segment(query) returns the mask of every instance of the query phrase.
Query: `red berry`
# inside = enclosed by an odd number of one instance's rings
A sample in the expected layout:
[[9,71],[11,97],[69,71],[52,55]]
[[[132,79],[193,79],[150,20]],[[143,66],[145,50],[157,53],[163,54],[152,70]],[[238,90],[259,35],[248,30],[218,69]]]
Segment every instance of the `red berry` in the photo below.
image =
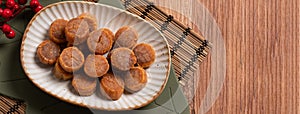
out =
[[6,9],[3,10],[2,17],[5,18],[10,18],[13,14],[11,10],[6,8]]
[[2,25],[2,30],[4,33],[8,33],[12,30],[10,26],[11,25],[5,24]]
[[6,3],[6,7],[9,8],[13,8],[15,4],[16,4],[14,0],[7,0]]
[[1,9],[0,7],[0,17],[2,15],[3,11],[2,7]]
[[15,37],[15,31],[12,30],[10,31],[9,32],[5,34],[7,38],[11,39]]
[[18,4],[15,4],[13,8],[14,11],[18,10],[20,7]]
[[27,3],[27,0],[18,0],[18,3],[21,5],[23,5]]
[[35,13],[39,12],[43,7],[44,6],[40,5],[38,6],[34,9],[34,11]]
[[31,0],[30,3],[30,7],[34,9],[40,5],[39,1],[37,0]]

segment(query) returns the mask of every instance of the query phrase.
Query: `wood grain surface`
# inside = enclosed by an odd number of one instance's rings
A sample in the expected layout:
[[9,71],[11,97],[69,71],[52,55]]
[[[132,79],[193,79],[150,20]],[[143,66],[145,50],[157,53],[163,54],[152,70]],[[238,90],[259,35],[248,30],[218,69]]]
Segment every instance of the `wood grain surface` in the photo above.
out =
[[[181,14],[187,14],[196,15],[198,11],[193,11],[194,7],[199,7],[194,2],[199,2],[207,8],[216,21],[221,31],[225,41],[226,53],[226,78],[221,93],[212,107],[206,114],[240,114],[244,113],[249,114],[300,114],[300,26],[300,0],[178,0],[179,2],[171,2],[167,0],[151,0],[155,3],[162,6],[177,8],[182,10],[179,12],[175,12],[170,8],[162,8],[167,12],[172,14],[175,18],[197,30],[197,25],[193,25],[193,22]],[[198,114],[200,106],[206,91],[210,78],[210,64],[211,60],[209,56],[199,67],[199,73],[195,72],[195,79],[194,83],[190,83],[189,87],[183,89],[191,89],[190,86],[194,87],[194,92],[186,92],[187,97],[193,101],[190,104],[192,114]]]

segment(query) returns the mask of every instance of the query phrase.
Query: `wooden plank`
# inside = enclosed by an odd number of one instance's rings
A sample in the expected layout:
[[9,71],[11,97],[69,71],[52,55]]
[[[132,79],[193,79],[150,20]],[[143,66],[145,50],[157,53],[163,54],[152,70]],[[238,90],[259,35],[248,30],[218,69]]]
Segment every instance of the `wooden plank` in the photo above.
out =
[[[239,113],[255,114],[259,113],[270,114],[280,113],[281,114],[300,114],[300,93],[299,89],[300,83],[300,31],[299,27],[300,23],[300,2],[297,0],[253,0],[249,1],[239,0],[197,0],[208,9],[216,20],[222,32],[225,41],[227,53],[227,67],[225,84],[219,97],[211,109],[207,114],[218,114],[222,113],[229,114],[241,114]],[[194,83],[190,83],[185,89],[195,88],[194,92],[187,92],[188,99],[194,99],[190,105],[192,113],[198,114],[200,106],[210,79],[210,61],[209,56],[199,67],[199,73],[194,73],[196,78]],[[192,10],[196,8],[195,0],[179,0],[175,2],[171,2],[168,0],[151,0],[155,3],[165,7],[164,10],[172,15],[177,19],[196,30],[197,25],[193,25],[192,21],[182,15],[192,16],[199,12]],[[180,11],[175,12],[173,8],[177,8]]]

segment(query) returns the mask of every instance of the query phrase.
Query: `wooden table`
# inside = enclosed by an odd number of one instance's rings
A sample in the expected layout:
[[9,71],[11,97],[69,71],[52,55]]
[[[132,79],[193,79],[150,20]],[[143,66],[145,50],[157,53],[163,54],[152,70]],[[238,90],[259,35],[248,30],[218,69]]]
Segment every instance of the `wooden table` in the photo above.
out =
[[[215,19],[220,28],[225,41],[226,53],[226,78],[221,92],[215,103],[206,114],[239,114],[243,113],[260,114],[300,114],[300,25],[300,0],[177,0],[180,2],[173,2],[173,0],[152,0],[157,4],[164,6],[173,6],[180,12],[175,12],[167,8],[163,9],[175,16],[175,18],[196,29],[194,24],[179,13],[189,13],[193,15],[198,12],[194,10],[196,6],[195,2],[199,2],[207,8]],[[189,93],[186,94],[192,101],[190,104],[192,114],[198,114],[200,105],[205,93],[210,77],[210,64],[211,60],[209,56],[200,66],[200,76],[195,71],[195,77],[200,77],[195,79],[194,87],[198,87],[194,91],[195,97]]]

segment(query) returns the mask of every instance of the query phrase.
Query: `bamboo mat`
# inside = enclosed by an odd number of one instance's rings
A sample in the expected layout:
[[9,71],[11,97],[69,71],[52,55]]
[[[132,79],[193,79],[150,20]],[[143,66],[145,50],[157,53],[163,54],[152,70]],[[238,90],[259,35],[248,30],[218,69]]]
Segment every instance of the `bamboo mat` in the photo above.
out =
[[142,18],[148,21],[153,25],[159,30],[161,31],[166,38],[169,44],[170,49],[172,58],[172,62],[179,82],[183,85],[192,77],[194,72],[202,61],[207,55],[212,45],[200,35],[196,33],[189,27],[184,25],[180,22],[175,19],[172,15],[169,15],[163,11],[154,4],[146,0],[121,0],[126,10],[141,17]]
[[1,114],[18,114],[22,113],[21,114],[25,113],[26,105],[23,103],[25,102],[17,99],[11,98],[7,96],[0,94],[0,110]]
[[[193,76],[193,72],[197,69],[197,66],[199,66],[199,62],[201,62],[207,55],[211,46],[211,44],[201,36],[197,34],[192,30],[188,27],[180,23],[180,22],[173,18],[173,16],[167,14],[161,10],[154,4],[146,0],[121,0],[126,10],[137,15],[153,24],[157,29],[161,31],[166,38],[169,44],[171,50],[172,61],[178,81],[183,85],[189,80],[189,77]],[[25,113],[26,106],[23,101],[5,96],[6,95],[0,95],[0,109],[1,113],[12,114],[17,114],[21,113],[21,114]],[[85,1],[96,2],[98,1],[92,0],[87,0]]]

